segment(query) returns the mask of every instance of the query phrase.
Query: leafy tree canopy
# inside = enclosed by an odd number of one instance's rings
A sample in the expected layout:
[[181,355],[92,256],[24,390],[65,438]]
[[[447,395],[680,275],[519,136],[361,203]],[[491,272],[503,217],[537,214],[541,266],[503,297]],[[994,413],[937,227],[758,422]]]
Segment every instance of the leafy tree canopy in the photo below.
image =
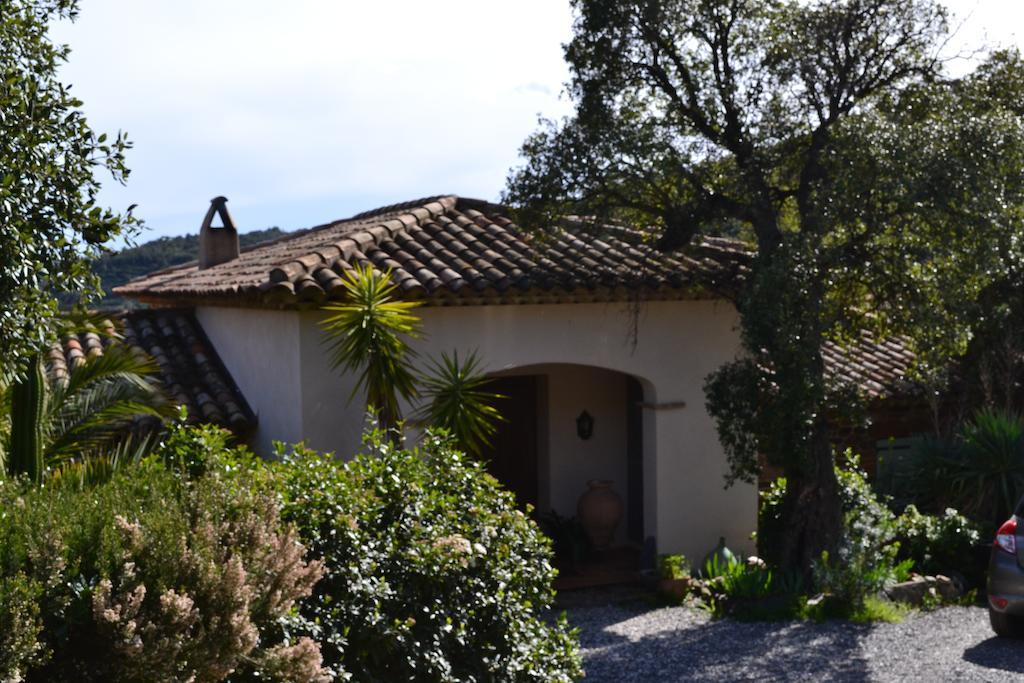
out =
[[89,262],[101,252],[103,244],[117,236],[133,233],[138,224],[129,212],[120,214],[98,205],[99,175],[107,172],[117,182],[124,182],[128,174],[124,156],[130,145],[122,132],[112,137],[94,132],[88,125],[79,101],[59,78],[59,66],[69,58],[69,47],[53,44],[48,32],[50,22],[77,17],[77,0],[0,0],[0,360],[0,375],[10,375],[21,370],[22,361],[46,341],[57,313],[56,292],[95,292],[98,283],[89,270]]
[[646,223],[662,249],[685,247],[699,232],[741,231],[756,241],[757,257],[737,304],[747,354],[708,378],[707,399],[732,465],[729,481],[755,479],[759,454],[783,468],[788,478],[783,563],[807,570],[817,555],[841,542],[841,523],[827,417],[849,393],[827,385],[820,348],[824,339],[851,340],[863,330],[905,335],[918,353],[921,377],[934,380],[951,355],[964,351],[979,317],[981,294],[1018,276],[1024,247],[1021,237],[1024,65],[1016,52],[995,53],[965,78],[950,78],[939,56],[948,28],[945,9],[935,0],[575,0],[574,39],[565,47],[576,114],[560,122],[547,122],[523,144],[524,164],[511,173],[505,199],[520,209],[523,222],[538,224],[565,212]]

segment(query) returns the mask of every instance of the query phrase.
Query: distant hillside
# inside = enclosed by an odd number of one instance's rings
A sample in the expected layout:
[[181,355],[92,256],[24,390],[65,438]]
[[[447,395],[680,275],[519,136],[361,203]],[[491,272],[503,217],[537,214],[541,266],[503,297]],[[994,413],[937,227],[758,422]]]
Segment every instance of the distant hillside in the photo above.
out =
[[[99,308],[110,309],[124,307],[131,303],[110,293],[112,289],[132,279],[153,271],[194,260],[198,257],[198,235],[186,235],[177,237],[164,237],[102,257],[94,265],[94,271],[100,276],[106,296],[98,304]],[[239,236],[241,247],[245,247],[280,237],[286,233],[276,227],[244,233]]]

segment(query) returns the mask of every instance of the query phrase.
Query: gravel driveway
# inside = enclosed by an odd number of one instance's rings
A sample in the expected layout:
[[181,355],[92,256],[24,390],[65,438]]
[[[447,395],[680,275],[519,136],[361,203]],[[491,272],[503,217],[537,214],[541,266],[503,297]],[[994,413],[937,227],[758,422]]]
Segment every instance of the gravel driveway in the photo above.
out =
[[748,623],[711,619],[706,612],[686,607],[655,608],[641,601],[592,594],[585,599],[560,600],[572,624],[580,628],[587,683],[641,681],[749,681],[754,680],[855,681],[1024,681],[1024,643],[993,638],[985,609],[980,607],[948,607],[931,612],[910,614],[901,624],[858,625],[844,622],[804,622]]

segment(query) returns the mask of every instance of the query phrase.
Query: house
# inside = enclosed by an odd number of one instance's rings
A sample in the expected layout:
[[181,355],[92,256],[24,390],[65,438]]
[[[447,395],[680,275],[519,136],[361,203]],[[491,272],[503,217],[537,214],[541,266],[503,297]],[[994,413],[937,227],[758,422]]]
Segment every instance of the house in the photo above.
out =
[[[365,418],[361,400],[350,400],[354,379],[331,369],[323,343],[320,306],[343,296],[342,276],[357,263],[390,270],[402,296],[419,302],[425,337],[413,344],[421,356],[477,350],[506,400],[499,407],[507,417],[486,457],[492,472],[524,502],[571,517],[589,480],[611,480],[626,509],[615,540],[621,544],[655,538],[659,550],[700,558],[722,537],[737,550],[752,551],[750,533],[756,529],[757,487],[741,484],[725,489],[726,458],[704,404],[703,384],[709,373],[741,352],[737,312],[730,299],[748,266],[750,251],[731,239],[706,238],[683,253],[661,254],[631,229],[608,225],[593,233],[583,222],[570,220],[559,230],[535,236],[518,229],[495,204],[443,195],[387,207],[297,233],[242,251],[223,197],[214,200],[201,227],[199,260],[138,278],[115,291],[149,305],[150,324],[157,331],[192,333],[195,342],[176,345],[202,350],[210,368],[224,373],[211,406],[240,416],[237,422],[258,454],[270,455],[274,441],[299,442],[344,456],[358,451]],[[834,371],[881,393],[899,379],[899,367],[877,373],[864,358],[837,353]],[[178,377],[181,395],[214,397],[214,393],[187,389]],[[190,374],[203,383],[211,372]]]

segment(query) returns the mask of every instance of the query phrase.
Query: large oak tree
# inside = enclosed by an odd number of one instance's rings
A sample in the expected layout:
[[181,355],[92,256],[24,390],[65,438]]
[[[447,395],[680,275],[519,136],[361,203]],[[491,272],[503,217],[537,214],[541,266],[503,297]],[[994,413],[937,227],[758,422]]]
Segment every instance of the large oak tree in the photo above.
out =
[[851,388],[829,384],[820,350],[825,339],[849,342],[862,332],[905,335],[918,354],[921,380],[935,381],[949,356],[963,351],[973,333],[980,294],[1020,273],[1024,132],[1019,115],[1024,70],[1016,53],[993,54],[969,75],[950,79],[939,56],[948,30],[945,8],[932,0],[572,0],[576,15],[573,40],[565,47],[575,114],[561,122],[548,122],[523,145],[524,164],[511,173],[505,199],[519,209],[523,222],[541,225],[566,212],[594,216],[595,231],[603,220],[620,219],[648,226],[661,249],[685,248],[698,234],[723,231],[748,235],[756,248],[752,269],[737,300],[746,354],[709,377],[705,394],[732,466],[728,482],[756,479],[760,454],[788,476],[785,534],[764,551],[783,566],[807,571],[824,550],[842,550],[842,522],[834,471],[829,415],[848,406]]

